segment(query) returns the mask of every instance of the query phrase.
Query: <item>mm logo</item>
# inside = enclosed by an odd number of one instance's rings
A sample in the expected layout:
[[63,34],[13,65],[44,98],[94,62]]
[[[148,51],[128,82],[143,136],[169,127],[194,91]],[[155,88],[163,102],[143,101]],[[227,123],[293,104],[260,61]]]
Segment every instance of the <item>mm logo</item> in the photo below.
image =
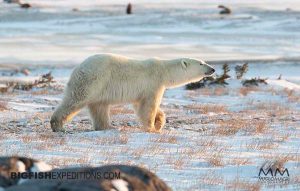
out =
[[274,176],[276,177],[279,173],[282,177],[283,176],[286,174],[289,178],[289,172],[287,168],[286,167],[283,171],[277,168],[275,171],[271,169],[271,168],[266,171],[268,172],[265,172],[263,168],[260,168],[259,175],[257,176],[261,177],[261,174],[265,174],[263,175],[268,176],[269,173],[272,177]]
[[259,181],[263,183],[272,184],[288,184],[290,180],[290,176],[289,172],[287,168],[283,169],[275,168],[277,169],[271,169],[273,168],[266,169],[260,168],[258,176]]

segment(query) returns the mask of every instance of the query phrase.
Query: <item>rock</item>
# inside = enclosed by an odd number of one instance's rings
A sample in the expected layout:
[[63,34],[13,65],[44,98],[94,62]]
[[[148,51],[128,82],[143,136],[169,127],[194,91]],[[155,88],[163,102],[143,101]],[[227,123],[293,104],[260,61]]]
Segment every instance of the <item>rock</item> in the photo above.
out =
[[[7,191],[20,191],[24,190],[39,191],[39,190],[48,191],[66,190],[70,191],[74,190],[89,191],[98,190],[107,191],[116,190],[114,191],[129,190],[158,191],[171,191],[164,181],[163,181],[154,174],[146,169],[135,166],[123,165],[109,165],[98,167],[67,168],[63,169],[56,169],[49,171],[49,165],[29,158],[21,157],[0,157],[0,188],[3,187]],[[60,174],[67,174],[55,179],[36,178],[26,179],[11,179],[11,172],[24,172],[29,174],[29,172],[46,172],[38,174],[46,175],[50,173],[57,177]]]
[[21,8],[25,8],[26,9],[31,7],[32,6],[28,3],[21,3],[19,4]]
[[127,6],[126,11],[127,14],[132,14],[132,6],[130,2]]
[[18,0],[4,0],[4,2],[9,3],[15,3],[19,4],[21,2]]
[[231,14],[231,10],[227,7],[226,7],[223,5],[219,5],[218,8],[223,9],[218,13],[221,14]]
[[19,173],[26,172],[42,172],[51,170],[52,168],[51,166],[39,161],[32,159],[24,157],[13,156],[11,157],[0,157],[0,188],[6,188],[15,185],[25,181],[19,178],[12,178],[11,176],[14,171],[16,173],[21,172]]
[[28,69],[25,68],[21,70],[21,74],[22,73],[27,76],[31,73],[30,72]]

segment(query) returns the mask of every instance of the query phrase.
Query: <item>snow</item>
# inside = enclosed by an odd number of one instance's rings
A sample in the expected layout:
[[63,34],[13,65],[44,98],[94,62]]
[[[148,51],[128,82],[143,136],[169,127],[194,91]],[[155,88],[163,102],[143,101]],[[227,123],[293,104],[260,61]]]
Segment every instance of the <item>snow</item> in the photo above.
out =
[[[228,80],[229,85],[225,87],[212,87],[196,90],[185,90],[184,87],[167,90],[162,101],[161,107],[165,111],[167,118],[166,126],[161,134],[153,134],[144,132],[132,111],[132,107],[127,105],[112,107],[113,113],[111,117],[113,129],[104,131],[93,131],[87,109],[82,110],[71,122],[66,124],[67,133],[53,133],[50,128],[49,120],[53,110],[61,100],[63,93],[63,89],[56,90],[50,87],[44,93],[37,89],[30,91],[18,91],[1,95],[1,99],[6,100],[8,109],[1,112],[0,117],[0,128],[2,132],[0,148],[3,155],[17,155],[32,157],[49,164],[55,168],[59,167],[94,166],[109,164],[127,164],[143,166],[155,173],[175,190],[227,189],[231,186],[246,186],[245,190],[252,186],[258,186],[267,190],[268,185],[259,183],[257,178],[259,169],[264,163],[279,160],[285,160],[284,165],[294,177],[299,177],[299,148],[300,127],[299,83],[296,72],[290,72],[291,75],[282,75],[282,80],[277,80],[279,72],[283,73],[291,67],[296,71],[300,67],[292,62],[273,62],[264,67],[260,68],[260,76],[268,77],[270,70],[274,72],[271,77],[267,80],[268,84],[250,88],[243,87],[240,80],[235,79],[234,72],[230,72],[232,78]],[[72,69],[60,67],[51,69],[55,79],[57,83],[64,84]],[[294,189],[299,188],[299,182],[291,177],[290,184],[275,186],[276,190]],[[258,71],[254,66],[260,66],[259,62],[249,63],[249,70],[245,78],[255,77]],[[29,68],[33,77],[39,72],[43,73],[50,70],[47,66],[40,68]],[[215,65],[218,73],[222,72],[219,65]],[[236,64],[229,64],[232,71]],[[282,71],[275,69],[282,67],[286,69]]]
[[[128,1],[64,0],[27,0],[34,6],[28,10],[21,9],[16,6],[0,2],[0,89],[9,81],[24,83],[32,82],[42,74],[51,72],[56,82],[44,89],[35,88],[28,91],[15,90],[0,94],[0,149],[3,156],[17,155],[31,157],[47,163],[54,168],[84,166],[99,166],[107,164],[125,164],[142,166],[154,172],[174,190],[300,190],[300,155],[299,151],[300,137],[300,56],[300,36],[299,30],[300,2],[291,0],[279,1],[263,0],[246,1],[186,0],[166,0],[158,1],[132,0],[134,15],[124,15]],[[228,63],[230,67],[228,86],[213,86],[196,90],[187,90],[183,87],[167,90],[164,95],[161,106],[167,117],[167,123],[161,134],[152,134],[143,131],[130,105],[113,106],[111,115],[112,129],[104,131],[94,131],[87,110],[83,109],[74,119],[65,125],[67,133],[52,133],[49,122],[51,115],[63,97],[63,90],[74,67],[91,54],[110,52],[140,59],[155,57],[165,58],[192,57],[207,61],[215,67],[218,74],[222,72],[222,64]],[[258,181],[258,170],[266,163],[279,163],[289,170],[290,180],[288,185],[269,185]],[[242,80],[259,77],[267,80],[267,85],[246,88],[235,77],[234,67],[249,62],[249,69]],[[217,5],[223,4],[232,8],[233,14],[226,16],[219,15]],[[16,71],[26,68],[31,72],[28,76]],[[117,183],[120,187],[126,189],[126,185]],[[77,13],[71,10],[78,7]]]
[[269,84],[275,87],[280,88],[286,88],[292,90],[300,90],[300,85],[290,82],[286,80],[267,80],[268,84]]

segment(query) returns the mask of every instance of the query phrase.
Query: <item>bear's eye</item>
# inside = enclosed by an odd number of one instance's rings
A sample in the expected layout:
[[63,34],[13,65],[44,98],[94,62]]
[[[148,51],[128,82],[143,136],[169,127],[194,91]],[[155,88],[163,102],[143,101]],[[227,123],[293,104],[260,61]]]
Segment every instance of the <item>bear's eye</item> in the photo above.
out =
[[202,65],[204,64],[200,63],[201,66],[204,66]]

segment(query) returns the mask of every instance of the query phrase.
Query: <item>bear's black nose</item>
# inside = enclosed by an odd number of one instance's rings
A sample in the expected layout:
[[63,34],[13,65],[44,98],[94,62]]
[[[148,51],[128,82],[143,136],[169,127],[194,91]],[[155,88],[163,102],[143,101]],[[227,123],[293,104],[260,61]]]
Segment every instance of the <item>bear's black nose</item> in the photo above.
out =
[[215,69],[211,68],[208,72],[204,73],[207,75],[212,75],[215,71]]

